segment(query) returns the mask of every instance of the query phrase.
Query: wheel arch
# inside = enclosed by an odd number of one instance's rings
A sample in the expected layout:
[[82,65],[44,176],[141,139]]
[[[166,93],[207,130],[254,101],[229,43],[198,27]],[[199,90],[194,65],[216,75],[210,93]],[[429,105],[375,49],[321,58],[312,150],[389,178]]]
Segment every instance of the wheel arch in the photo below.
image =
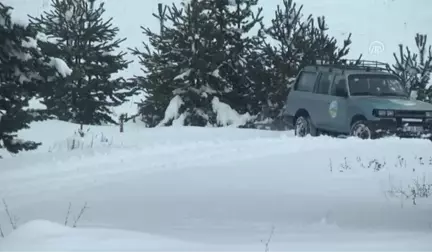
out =
[[306,109],[302,108],[300,109],[298,109],[293,119],[294,120],[293,123],[295,124],[296,121],[298,117],[303,116],[311,117],[310,116],[310,115],[308,111]]
[[355,123],[359,121],[366,120],[368,119],[363,115],[361,114],[357,114],[355,115],[351,118],[350,125],[351,128],[354,124]]

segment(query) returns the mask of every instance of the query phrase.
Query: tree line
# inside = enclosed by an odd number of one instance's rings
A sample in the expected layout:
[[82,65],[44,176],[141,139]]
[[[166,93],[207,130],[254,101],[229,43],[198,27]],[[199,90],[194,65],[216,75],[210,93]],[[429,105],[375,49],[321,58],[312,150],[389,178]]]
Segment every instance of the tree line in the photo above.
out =
[[[184,0],[180,4],[158,5],[158,11],[152,15],[160,25],[156,31],[141,25],[143,36],[149,40],[134,48],[128,48],[129,53],[135,56],[142,68],[142,74],[128,79],[113,76],[127,68],[131,62],[124,59],[128,52],[118,51],[126,38],[116,38],[120,29],[114,25],[112,17],[106,17],[104,3],[98,3],[94,0],[51,0],[51,9],[36,17],[29,16],[28,23],[18,22],[11,15],[11,7],[0,4],[0,147],[13,153],[37,148],[41,143],[17,139],[17,131],[29,127],[30,123],[37,120],[56,119],[86,125],[118,124],[118,115],[113,114],[113,108],[122,104],[139,92],[143,92],[146,98],[138,104],[137,116],[149,127],[179,123],[192,126],[222,126],[230,122],[221,120],[216,107],[222,104],[239,114],[252,115],[241,127],[256,127],[256,122],[262,120],[272,121],[279,120],[288,93],[299,70],[306,65],[316,63],[323,60],[332,64],[342,64],[352,43],[350,34],[340,43],[330,33],[324,16],[303,16],[302,5],[298,5],[292,0],[282,0],[276,9],[269,25],[264,25],[261,7],[258,0]],[[417,47],[415,54],[402,45],[394,55],[396,63],[388,69],[398,75],[406,84],[409,90],[416,91],[418,99],[429,101],[432,97],[432,90],[428,86],[432,64],[432,54],[425,35],[418,34],[415,38]],[[32,99],[38,99],[45,106],[39,107],[30,106]],[[129,120],[128,115],[121,115],[122,120]]]

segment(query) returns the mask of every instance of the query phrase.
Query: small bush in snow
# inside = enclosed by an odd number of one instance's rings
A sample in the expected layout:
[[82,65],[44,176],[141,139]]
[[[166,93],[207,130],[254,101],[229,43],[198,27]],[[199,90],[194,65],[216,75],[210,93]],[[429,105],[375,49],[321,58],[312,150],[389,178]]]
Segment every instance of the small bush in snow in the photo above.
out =
[[[414,205],[416,205],[419,198],[427,198],[432,197],[432,181],[428,181],[427,176],[423,175],[421,179],[417,178],[413,179],[411,183],[407,182],[405,186],[400,185],[398,186],[391,185],[389,190],[386,191],[386,195],[406,200],[411,200]],[[356,157],[356,162],[350,162],[346,156],[337,166],[334,165],[334,161],[330,159],[330,171],[334,172],[336,166],[339,172],[344,172],[355,169],[356,167],[362,169],[368,169],[376,172],[380,172],[389,167],[389,163],[384,160],[380,160],[375,157],[368,161],[364,161],[361,157]],[[425,166],[432,168],[432,157],[427,158],[415,156],[413,159],[416,163],[408,166],[407,159],[400,155],[398,155],[394,164],[394,168],[406,169],[416,173],[420,167]],[[428,159],[428,162],[424,161]]]
[[87,137],[82,137],[80,133],[75,133],[74,136],[66,140],[67,142],[67,150],[72,150],[89,148],[90,149],[94,147],[98,142],[102,145],[108,145],[108,146],[112,145],[112,138],[111,140],[106,136],[103,134],[104,133],[87,135]]
[[385,161],[381,161],[375,158],[365,163],[363,163],[361,157],[357,157],[357,161],[360,165],[363,168],[372,169],[375,171],[379,171],[385,168],[386,167],[386,163]]
[[[88,209],[87,202],[85,202],[85,203],[78,214],[75,218],[73,223],[72,226],[74,229],[77,225],[77,224],[87,209]],[[67,226],[69,224],[69,220],[71,213],[72,203],[69,203],[69,205],[65,219],[64,225]]]
[[[7,204],[5,199],[2,200],[3,204],[4,210],[8,218],[10,224],[13,230],[15,230],[17,227],[18,217],[12,214],[9,209],[8,204]],[[0,236],[3,237],[4,237],[3,229],[2,228],[0,224]]]
[[92,149],[98,146],[111,146],[113,143],[113,137],[110,138],[102,132],[97,134],[93,133],[89,129],[85,130],[80,130],[75,131],[73,135],[69,137],[64,141],[57,143],[53,145],[49,148],[49,152],[60,151],[64,150],[68,151],[88,149]]
[[[12,229],[12,230],[16,230],[18,227],[18,217],[12,214],[9,209],[8,205],[4,199],[2,200],[3,204],[4,210],[7,216]],[[86,201],[83,206],[80,209],[77,216],[74,219],[72,223],[71,227],[76,228],[80,219],[81,219],[85,212],[89,207],[88,206]],[[65,218],[64,224],[66,227],[69,223],[71,213],[72,203],[69,203],[69,205]],[[0,225],[0,237],[4,238],[5,236],[1,224]]]
[[414,179],[412,184],[409,185],[404,188],[402,187],[392,187],[387,193],[389,196],[403,199],[412,200],[413,205],[417,205],[417,199],[420,198],[428,198],[432,196],[432,182],[428,181],[427,180],[425,176],[420,180],[418,179]]

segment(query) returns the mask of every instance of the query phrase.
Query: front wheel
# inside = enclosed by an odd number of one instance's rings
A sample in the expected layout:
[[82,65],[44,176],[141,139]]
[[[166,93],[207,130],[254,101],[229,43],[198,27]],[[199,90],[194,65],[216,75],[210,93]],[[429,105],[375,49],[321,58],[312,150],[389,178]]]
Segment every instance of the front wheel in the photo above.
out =
[[352,125],[350,135],[362,139],[372,139],[373,137],[372,132],[368,125],[367,125],[365,121],[357,121]]

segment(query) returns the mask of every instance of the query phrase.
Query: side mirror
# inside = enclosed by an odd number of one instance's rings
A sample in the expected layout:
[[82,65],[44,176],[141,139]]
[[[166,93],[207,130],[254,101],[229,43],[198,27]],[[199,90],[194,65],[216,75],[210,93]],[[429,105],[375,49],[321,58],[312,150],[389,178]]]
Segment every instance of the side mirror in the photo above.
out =
[[336,87],[336,96],[342,97],[346,97],[344,98],[348,97],[348,93],[346,89],[343,87]]

